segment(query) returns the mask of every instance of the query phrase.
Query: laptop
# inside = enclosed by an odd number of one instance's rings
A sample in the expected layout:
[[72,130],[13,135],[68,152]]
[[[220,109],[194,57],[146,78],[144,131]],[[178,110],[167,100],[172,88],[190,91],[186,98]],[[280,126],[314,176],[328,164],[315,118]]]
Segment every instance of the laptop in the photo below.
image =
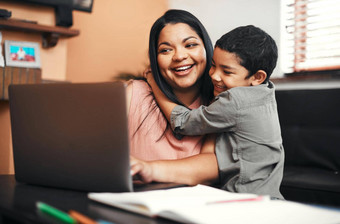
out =
[[91,192],[130,192],[136,190],[140,191],[181,186],[177,184],[155,184],[141,185],[134,190],[132,178],[130,174],[129,147],[129,141],[127,117],[125,87],[124,82],[109,82],[107,83],[81,83],[77,84],[69,83],[23,84],[9,85],[9,98],[15,174],[16,180],[24,183]]

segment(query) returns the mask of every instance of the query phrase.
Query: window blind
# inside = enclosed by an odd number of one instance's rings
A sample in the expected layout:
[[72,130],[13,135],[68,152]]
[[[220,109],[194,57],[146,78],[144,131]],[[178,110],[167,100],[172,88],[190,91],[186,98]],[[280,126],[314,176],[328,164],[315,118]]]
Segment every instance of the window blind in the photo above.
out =
[[340,0],[283,0],[283,20],[285,24],[285,29],[283,33],[283,51],[284,51],[282,64],[284,68],[284,73],[293,73],[307,71],[316,71],[340,69]]

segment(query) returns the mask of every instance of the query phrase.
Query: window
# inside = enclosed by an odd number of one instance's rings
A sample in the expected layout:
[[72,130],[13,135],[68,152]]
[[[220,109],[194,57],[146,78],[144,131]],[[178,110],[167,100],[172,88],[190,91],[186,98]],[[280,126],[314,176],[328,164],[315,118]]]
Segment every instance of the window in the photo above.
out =
[[285,73],[293,73],[332,70],[340,70],[340,0],[282,0],[283,20],[284,26],[282,47],[282,65]]

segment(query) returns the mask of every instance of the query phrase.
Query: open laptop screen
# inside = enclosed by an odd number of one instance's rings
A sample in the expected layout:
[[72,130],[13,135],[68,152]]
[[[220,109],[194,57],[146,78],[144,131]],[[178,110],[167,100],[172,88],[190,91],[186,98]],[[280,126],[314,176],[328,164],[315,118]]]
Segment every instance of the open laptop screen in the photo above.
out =
[[125,84],[120,82],[113,82],[109,83],[89,83],[75,84],[67,83],[10,85],[9,90],[10,114],[11,118],[15,176],[18,181],[34,184],[95,192],[105,191],[114,192],[132,191],[132,179],[130,175],[129,156],[129,146],[126,105]]

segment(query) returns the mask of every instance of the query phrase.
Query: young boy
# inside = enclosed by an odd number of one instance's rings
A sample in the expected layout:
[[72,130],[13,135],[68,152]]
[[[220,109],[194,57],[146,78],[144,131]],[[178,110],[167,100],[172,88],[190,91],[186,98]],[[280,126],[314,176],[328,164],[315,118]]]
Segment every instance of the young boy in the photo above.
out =
[[174,132],[186,135],[201,135],[211,133],[219,133],[216,138],[215,151],[218,163],[220,183],[223,189],[233,192],[244,192],[269,195],[275,198],[283,198],[279,190],[283,174],[284,154],[273,83],[268,79],[276,65],[278,55],[276,43],[269,35],[259,28],[250,25],[237,28],[222,36],[216,43],[214,51],[212,66],[209,73],[213,82],[215,99],[209,106],[202,106],[197,109],[191,110],[185,107],[177,105],[168,100],[155,84],[152,75],[148,75],[148,81],[151,85],[157,101],[168,119]]

